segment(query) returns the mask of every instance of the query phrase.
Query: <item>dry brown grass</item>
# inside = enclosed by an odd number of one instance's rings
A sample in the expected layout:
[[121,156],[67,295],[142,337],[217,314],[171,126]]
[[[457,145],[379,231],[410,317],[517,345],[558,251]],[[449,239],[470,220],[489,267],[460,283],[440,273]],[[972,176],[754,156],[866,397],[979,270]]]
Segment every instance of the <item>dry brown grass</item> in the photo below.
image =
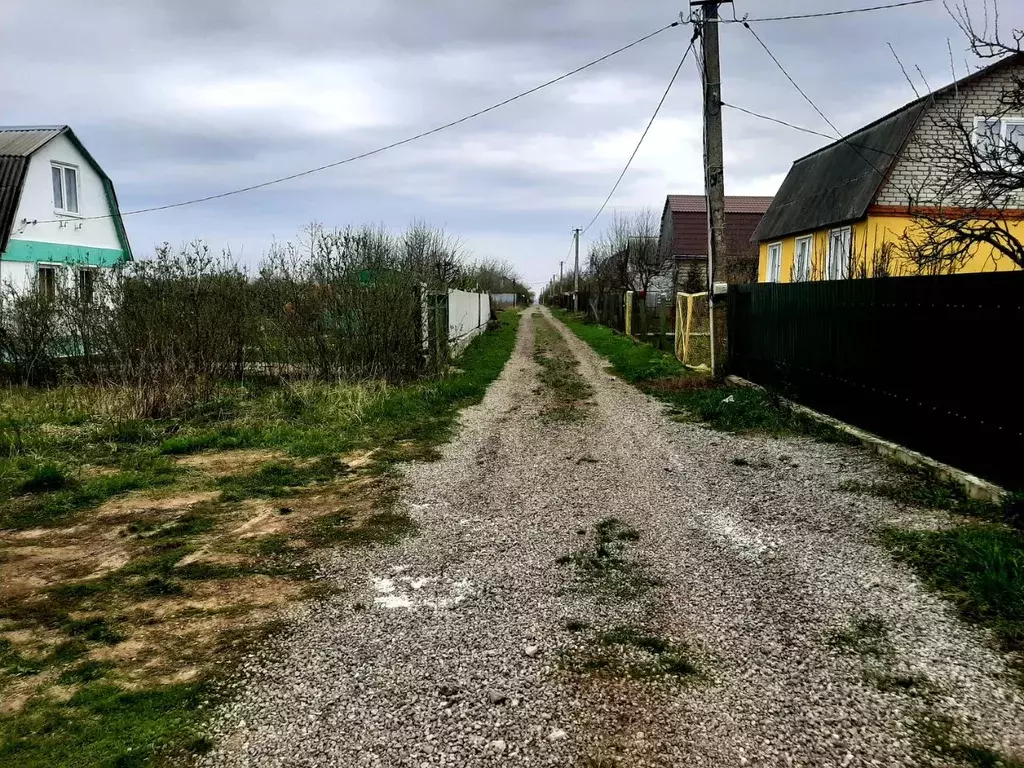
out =
[[[308,572],[302,568],[305,552],[323,541],[315,526],[326,517],[339,517],[357,530],[386,504],[391,481],[365,471],[372,463],[371,453],[342,457],[352,472],[330,483],[299,490],[283,500],[253,498],[231,503],[219,501],[220,491],[200,490],[134,494],[106,502],[73,526],[0,532],[0,616],[0,636],[18,656],[43,667],[36,674],[0,675],[0,715],[21,711],[35,696],[58,700],[72,696],[77,686],[57,682],[67,667],[94,661],[107,669],[106,676],[126,688],[178,683],[205,677],[230,654],[273,626],[283,605],[308,594]],[[210,518],[201,531],[187,538],[188,552],[160,576],[181,585],[165,594],[146,595],[124,586],[123,574],[152,557],[160,535],[200,513]],[[281,456],[274,451],[250,450],[200,454],[178,460],[195,474],[195,485],[209,487],[222,478],[245,474]],[[44,663],[69,637],[69,622],[101,621],[117,630],[113,641],[89,643],[66,664]],[[69,600],[62,590],[110,583],[110,587],[81,600]],[[210,569],[209,577],[175,579],[175,575],[199,567]]]

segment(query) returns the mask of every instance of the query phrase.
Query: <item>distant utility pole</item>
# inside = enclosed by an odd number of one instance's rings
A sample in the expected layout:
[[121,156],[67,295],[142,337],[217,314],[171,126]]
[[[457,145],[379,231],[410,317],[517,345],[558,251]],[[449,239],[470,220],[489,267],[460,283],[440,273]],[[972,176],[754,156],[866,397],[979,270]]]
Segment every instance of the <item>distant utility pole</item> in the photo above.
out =
[[574,228],[575,250],[574,286],[573,301],[573,306],[574,312],[579,312],[579,245],[581,228]]
[[725,225],[725,197],[722,120],[721,113],[722,101],[719,38],[719,4],[733,0],[697,0],[689,4],[701,8],[697,21],[702,46],[703,70],[703,96],[706,202],[708,222],[708,256],[707,271],[712,371],[716,371],[715,354],[715,328],[713,304],[717,262],[726,252]]
[[559,288],[561,289],[562,285],[563,275],[563,269],[564,261],[560,261],[559,276]]

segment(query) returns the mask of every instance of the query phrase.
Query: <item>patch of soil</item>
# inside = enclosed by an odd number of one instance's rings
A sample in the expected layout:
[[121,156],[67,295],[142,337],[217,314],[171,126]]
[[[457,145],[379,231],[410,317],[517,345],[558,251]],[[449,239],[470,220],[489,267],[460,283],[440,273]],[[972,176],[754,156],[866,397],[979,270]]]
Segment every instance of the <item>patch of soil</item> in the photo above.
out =
[[147,512],[184,512],[195,505],[213,500],[219,496],[220,491],[194,491],[183,493],[176,493],[157,498],[141,494],[110,500],[99,507],[92,515],[98,518],[106,518],[108,522],[124,521],[128,522]]
[[253,471],[263,464],[285,458],[282,452],[260,449],[244,450],[223,451],[208,453],[201,453],[184,457],[177,460],[179,465],[219,477],[238,475]]
[[0,600],[22,598],[56,584],[74,580],[96,579],[119,569],[129,562],[131,555],[124,541],[105,541],[83,536],[79,541],[72,540],[60,545],[47,545],[43,542],[20,546],[8,546],[3,548],[4,561],[2,568],[3,577],[0,581]]

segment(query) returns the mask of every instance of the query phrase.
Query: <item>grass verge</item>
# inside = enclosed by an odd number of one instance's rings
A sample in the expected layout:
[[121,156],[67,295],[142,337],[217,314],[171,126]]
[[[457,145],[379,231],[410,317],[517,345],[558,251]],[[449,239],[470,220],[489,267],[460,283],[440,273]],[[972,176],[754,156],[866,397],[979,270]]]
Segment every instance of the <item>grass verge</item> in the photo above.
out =
[[1015,495],[1002,504],[969,499],[960,485],[940,481],[919,469],[892,464],[888,480],[871,483],[846,482],[839,487],[844,490],[871,494],[911,506],[948,511],[963,518],[951,527],[938,530],[908,530],[892,527],[884,528],[880,534],[881,542],[900,560],[915,570],[928,585],[952,601],[967,621],[989,628],[1006,651],[1024,652],[1024,533],[1021,529],[1020,500]]
[[854,443],[848,435],[791,408],[778,398],[758,389],[728,387],[706,374],[689,370],[674,357],[604,326],[587,322],[585,315],[553,309],[552,313],[599,354],[609,360],[615,374],[671,406],[678,420],[701,422],[714,429],[736,433],[757,432],[780,436],[806,436],[829,442]]
[[445,377],[391,387],[376,383],[269,385],[226,388],[217,402],[175,421],[123,421],[111,392],[70,387],[47,390],[10,389],[0,395],[0,568],[0,763],[36,767],[180,764],[211,747],[198,730],[212,697],[212,680],[265,634],[275,631],[277,608],[286,601],[323,593],[307,564],[310,549],[390,544],[414,530],[413,521],[393,509],[388,469],[395,461],[436,457],[436,446],[451,435],[460,408],[478,402],[506,363],[514,346],[519,315],[505,312],[498,327],[474,340]]

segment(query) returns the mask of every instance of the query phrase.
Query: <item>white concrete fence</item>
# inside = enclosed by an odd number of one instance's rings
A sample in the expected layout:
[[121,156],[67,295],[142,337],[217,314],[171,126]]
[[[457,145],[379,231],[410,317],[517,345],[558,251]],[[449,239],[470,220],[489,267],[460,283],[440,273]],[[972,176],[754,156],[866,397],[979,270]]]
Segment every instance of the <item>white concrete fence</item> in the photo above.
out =
[[485,330],[490,320],[490,301],[488,293],[476,293],[457,290],[448,290],[448,336],[449,346],[455,351],[460,351],[477,335]]
[[436,340],[445,336],[439,329],[445,326],[448,350],[456,354],[462,351],[474,337],[486,330],[491,314],[489,294],[454,290],[439,293],[427,291],[425,285],[422,294],[422,329],[423,346],[425,353],[436,344]]

